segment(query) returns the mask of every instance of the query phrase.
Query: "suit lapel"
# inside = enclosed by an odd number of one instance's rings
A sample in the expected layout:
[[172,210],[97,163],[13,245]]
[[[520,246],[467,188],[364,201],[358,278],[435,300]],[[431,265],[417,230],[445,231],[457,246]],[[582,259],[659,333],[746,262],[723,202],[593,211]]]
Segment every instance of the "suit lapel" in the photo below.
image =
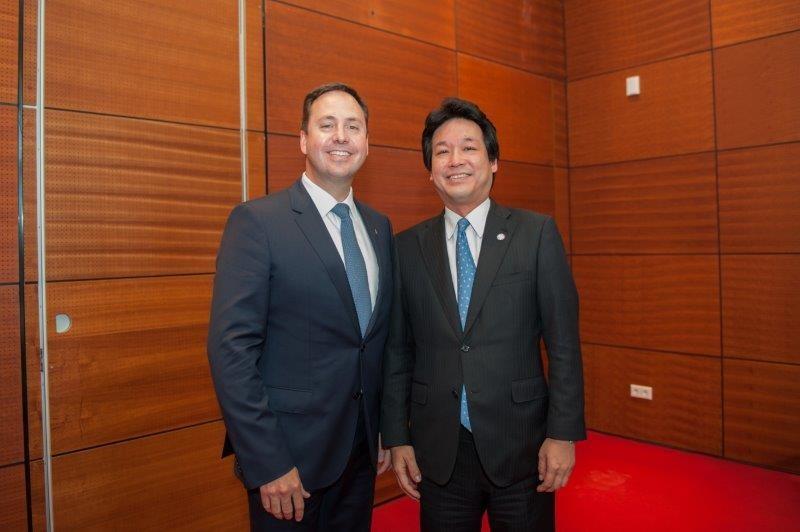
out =
[[456,336],[460,338],[462,333],[457,304],[453,286],[445,240],[444,227],[444,219],[443,215],[432,220],[420,234],[420,243],[423,258],[442,308]]
[[355,201],[357,207],[368,234],[372,243],[379,269],[379,276],[377,294],[375,303],[368,327],[365,334],[365,338],[370,333],[377,318],[378,310],[383,300],[386,296],[386,290],[389,285],[388,281],[391,274],[390,254],[386,244],[388,242],[386,235],[382,235],[378,227],[379,221],[372,212],[362,206],[361,202]]
[[300,180],[298,180],[289,190],[292,208],[296,214],[295,220],[308,241],[322,262],[332,281],[349,315],[356,330],[360,336],[360,329],[356,310],[343,262],[317,209]]
[[[516,223],[509,218],[511,213],[508,209],[499,205],[492,200],[483,234],[481,248],[465,326],[465,335],[469,333],[484,302],[508,248]],[[497,239],[500,234],[505,236],[501,239]]]

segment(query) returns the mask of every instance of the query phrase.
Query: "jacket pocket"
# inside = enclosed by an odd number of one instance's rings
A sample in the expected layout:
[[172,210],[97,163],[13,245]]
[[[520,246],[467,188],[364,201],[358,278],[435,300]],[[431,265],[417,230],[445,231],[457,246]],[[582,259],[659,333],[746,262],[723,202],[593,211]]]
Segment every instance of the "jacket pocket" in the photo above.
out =
[[415,403],[423,405],[427,403],[427,394],[428,390],[427,385],[420,383],[416,382],[412,382],[411,393],[411,401]]
[[271,410],[289,413],[306,413],[311,402],[312,394],[311,390],[299,390],[283,388],[266,387],[266,391],[268,396],[268,406]]
[[547,386],[543,375],[531,378],[523,379],[512,381],[511,386],[512,390],[512,398],[515,403],[521,403],[545,397],[548,395]]
[[522,271],[496,277],[493,282],[491,286],[496,286],[500,285],[509,284],[527,281],[531,281],[532,272],[528,271]]

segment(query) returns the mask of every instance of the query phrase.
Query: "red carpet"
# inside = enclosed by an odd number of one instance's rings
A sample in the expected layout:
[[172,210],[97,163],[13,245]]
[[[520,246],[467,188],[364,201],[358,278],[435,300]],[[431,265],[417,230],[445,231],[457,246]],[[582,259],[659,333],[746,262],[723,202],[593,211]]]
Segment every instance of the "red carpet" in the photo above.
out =
[[[735,532],[800,531],[800,476],[772,471],[728,461],[637,442],[590,431],[588,440],[577,445],[577,465],[569,484],[557,497],[557,528],[559,532],[612,531],[617,532],[716,531]],[[373,524],[373,532],[418,532],[418,504],[405,497],[375,508]]]

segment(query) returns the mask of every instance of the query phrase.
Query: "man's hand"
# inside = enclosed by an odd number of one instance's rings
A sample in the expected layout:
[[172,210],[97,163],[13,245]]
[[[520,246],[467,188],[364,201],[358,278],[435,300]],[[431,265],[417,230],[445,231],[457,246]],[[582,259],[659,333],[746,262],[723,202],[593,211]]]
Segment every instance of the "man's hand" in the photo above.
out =
[[381,437],[379,434],[378,447],[377,474],[380,475],[388,470],[392,467],[391,455],[389,450],[382,447]]
[[418,501],[421,495],[417,489],[417,485],[421,480],[421,475],[416,462],[414,450],[412,446],[408,445],[393,447],[390,449],[392,466],[401,489],[410,497]]
[[298,522],[302,520],[304,512],[304,499],[310,497],[309,493],[304,490],[296,467],[284,475],[260,487],[260,495],[264,509],[278,519],[294,519]]
[[547,438],[542,445],[538,454],[538,466],[539,480],[543,482],[537,487],[537,492],[552,492],[567,485],[568,480],[575,464],[575,457],[574,444],[567,441]]

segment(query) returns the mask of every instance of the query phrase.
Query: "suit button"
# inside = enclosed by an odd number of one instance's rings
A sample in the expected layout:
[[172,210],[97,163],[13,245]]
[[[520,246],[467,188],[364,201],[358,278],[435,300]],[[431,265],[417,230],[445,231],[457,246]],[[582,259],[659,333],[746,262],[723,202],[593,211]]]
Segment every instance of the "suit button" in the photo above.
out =
[[470,350],[470,346],[465,344],[460,347],[460,349],[461,351],[466,353],[467,352]]
[[358,392],[353,393],[353,395],[352,396],[354,400],[356,400],[360,399],[363,394],[363,391],[361,390],[356,391]]
[[360,347],[360,352],[364,353],[366,349],[366,345],[364,344],[363,343]]
[[451,392],[454,398],[456,399],[460,399],[460,395],[459,394],[455,389],[451,389]]

